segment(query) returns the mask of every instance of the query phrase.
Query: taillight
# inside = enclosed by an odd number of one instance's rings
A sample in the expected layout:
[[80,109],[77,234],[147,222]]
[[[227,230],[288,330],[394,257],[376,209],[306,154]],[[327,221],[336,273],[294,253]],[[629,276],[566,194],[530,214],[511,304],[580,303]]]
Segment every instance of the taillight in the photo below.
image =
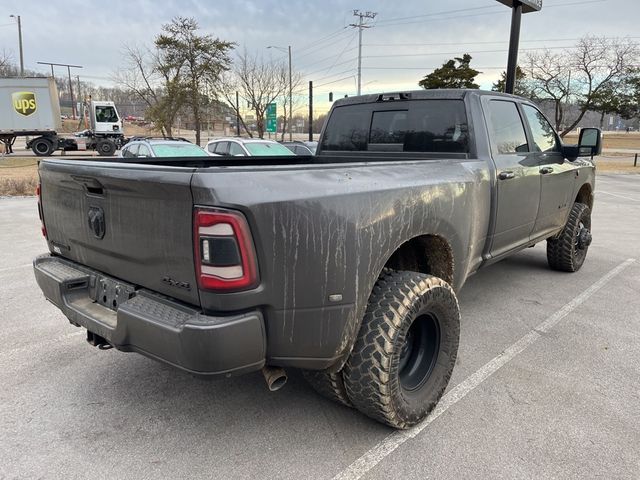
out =
[[223,210],[205,209],[197,208],[194,212],[194,247],[196,271],[200,288],[206,290],[223,291],[227,292],[245,290],[257,286],[258,280],[257,262],[249,228],[245,219],[240,213]]
[[39,182],[36,188],[36,190],[38,213],[41,223],[41,230],[42,234],[46,239],[47,237],[47,233],[44,221],[43,213],[42,209],[41,192],[41,185]]

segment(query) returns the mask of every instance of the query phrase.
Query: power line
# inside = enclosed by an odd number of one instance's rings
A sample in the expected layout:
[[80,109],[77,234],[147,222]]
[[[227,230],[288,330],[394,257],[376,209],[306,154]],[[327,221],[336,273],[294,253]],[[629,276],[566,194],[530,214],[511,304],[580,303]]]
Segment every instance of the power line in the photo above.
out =
[[[306,53],[302,55],[297,55],[296,59],[297,58],[304,58],[308,56],[313,54],[319,50],[321,50],[329,46],[331,46],[341,42],[342,41],[346,38],[346,36],[341,38],[337,38],[337,40],[334,40],[329,43],[325,43],[321,42],[318,44],[314,45],[312,49],[307,49],[307,53]],[[344,33],[350,33],[349,31],[345,30]]]
[[[413,47],[420,46],[444,46],[478,44],[509,44],[508,40],[506,41],[480,41],[458,42],[434,43],[409,43],[387,44],[375,44],[367,43],[362,45],[366,47],[372,46],[379,47],[400,47],[409,46]],[[576,41],[582,40],[579,38],[561,38],[556,39],[538,39],[520,40],[520,43],[547,42]],[[615,39],[617,38],[638,39],[640,36],[624,36],[608,37],[604,36],[599,38]]]
[[[314,67],[327,61],[330,60],[336,61],[336,54],[320,59],[316,61],[314,60],[312,64],[308,65],[309,66],[314,66]],[[357,49],[357,47],[353,47],[343,52],[344,53],[350,52]],[[324,69],[322,68],[317,71],[321,71]],[[302,69],[306,68],[303,65]]]
[[335,83],[348,79],[353,78],[354,75],[350,75],[333,81],[324,83],[319,85],[317,85],[317,87],[321,87],[327,85]]
[[[476,17],[490,15],[502,14],[504,9],[496,10],[484,13],[475,13],[462,15],[440,16],[445,14],[444,13],[436,14],[428,14],[424,16],[434,16],[439,17],[425,20],[413,20],[420,16],[405,17],[411,19],[411,21],[390,23],[385,23],[379,22],[375,25],[380,28],[402,25],[417,24],[436,22],[447,20],[472,17]],[[579,5],[582,6],[588,4],[605,2],[609,0],[586,0],[584,1],[566,3],[555,5],[550,5],[545,7],[545,9]],[[498,7],[477,7],[482,8],[493,9]]]
[[381,25],[387,23],[401,20],[412,19],[437,16],[449,14],[454,13],[464,12],[468,12],[474,10],[483,10],[501,8],[503,7],[489,6],[482,6],[484,7],[479,7],[460,9],[445,11],[429,13],[430,14],[414,15],[406,17],[399,17],[386,19],[378,21],[375,25]]
[[353,41],[355,39],[355,35],[353,35],[349,41],[347,43],[343,49],[335,59],[334,61],[327,71],[328,72],[335,67],[338,61],[347,50],[349,46]]
[[[328,68],[324,69],[320,69],[314,72],[304,74],[302,78],[307,78],[317,73],[329,73],[334,67],[350,63],[356,60],[356,58],[349,59],[338,63],[338,62],[346,52],[349,52],[355,49],[356,47],[349,49],[347,48],[351,43],[355,37],[355,33],[347,43],[343,49],[334,59],[333,63]],[[334,76],[346,73],[346,71],[336,74],[328,75],[324,77],[319,78],[315,78],[312,80],[317,81]]]
[[[432,56],[443,55],[454,55],[459,54],[461,50],[448,52],[431,52],[427,53],[405,54],[376,55],[370,55],[362,58],[387,58],[410,57]],[[536,47],[524,49],[520,49],[520,51],[552,50],[553,49],[567,49],[574,48],[571,46],[557,46],[553,47]],[[470,50],[462,50],[466,53],[480,54],[483,53],[501,53],[509,51],[504,49],[500,49],[498,50],[480,50],[476,51]]]
[[[434,70],[441,67],[441,65],[436,67],[391,67],[381,66],[363,67],[363,69],[372,70]],[[497,66],[493,67],[493,66],[488,67],[478,66],[473,67],[477,69],[490,70],[504,70],[506,66]]]
[[[331,78],[348,73],[354,71],[353,67],[350,68],[340,72],[334,73],[333,74],[318,78],[313,78],[314,82],[323,80]],[[349,61],[353,61],[355,59],[353,59]]]
[[300,52],[316,46],[320,43],[328,39],[341,33],[346,30],[347,26],[345,26],[325,36],[319,38],[310,43],[305,46],[300,47],[296,47],[296,52]]
[[[351,62],[355,62],[357,60],[357,56],[352,58],[336,64],[335,66],[339,66],[347,64]],[[321,69],[303,75],[307,78],[318,73],[321,73],[326,71],[326,69]]]

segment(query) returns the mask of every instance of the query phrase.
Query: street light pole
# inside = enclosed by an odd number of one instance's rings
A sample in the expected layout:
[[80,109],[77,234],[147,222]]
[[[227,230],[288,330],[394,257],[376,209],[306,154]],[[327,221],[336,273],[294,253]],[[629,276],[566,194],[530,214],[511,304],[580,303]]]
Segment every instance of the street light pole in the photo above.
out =
[[23,45],[21,25],[21,18],[18,14],[17,16],[12,14],[9,18],[16,18],[18,27],[19,45],[20,68],[20,76],[24,76],[24,64],[23,49]]

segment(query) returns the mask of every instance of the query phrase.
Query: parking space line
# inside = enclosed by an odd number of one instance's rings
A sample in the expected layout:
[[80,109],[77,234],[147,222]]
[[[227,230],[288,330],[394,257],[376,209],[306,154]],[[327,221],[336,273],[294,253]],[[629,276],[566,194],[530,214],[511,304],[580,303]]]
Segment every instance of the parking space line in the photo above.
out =
[[30,264],[26,264],[10,267],[0,269],[0,273],[4,273],[3,272],[15,270],[32,266],[31,262]]
[[408,440],[415,437],[447,410],[458,402],[515,357],[534,343],[563,319],[616,276],[636,261],[635,259],[627,259],[602,277],[592,285],[513,344],[491,360],[478,370],[444,395],[436,407],[424,421],[412,428],[404,431],[396,431],[385,438],[357,459],[353,463],[333,477],[333,480],[355,480],[359,479],[394,451]]
[[640,199],[638,199],[631,197],[622,195],[600,190],[597,190],[596,193],[601,193],[620,198],[628,200],[640,202]]

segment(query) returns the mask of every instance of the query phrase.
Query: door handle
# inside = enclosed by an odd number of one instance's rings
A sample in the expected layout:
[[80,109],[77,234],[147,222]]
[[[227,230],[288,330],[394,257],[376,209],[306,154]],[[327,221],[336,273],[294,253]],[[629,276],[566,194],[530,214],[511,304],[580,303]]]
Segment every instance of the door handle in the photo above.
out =
[[500,180],[504,180],[516,178],[514,172],[510,171],[502,171],[498,176],[498,177]]
[[544,175],[544,174],[548,174],[553,172],[553,168],[551,167],[544,167],[540,169],[540,173]]

